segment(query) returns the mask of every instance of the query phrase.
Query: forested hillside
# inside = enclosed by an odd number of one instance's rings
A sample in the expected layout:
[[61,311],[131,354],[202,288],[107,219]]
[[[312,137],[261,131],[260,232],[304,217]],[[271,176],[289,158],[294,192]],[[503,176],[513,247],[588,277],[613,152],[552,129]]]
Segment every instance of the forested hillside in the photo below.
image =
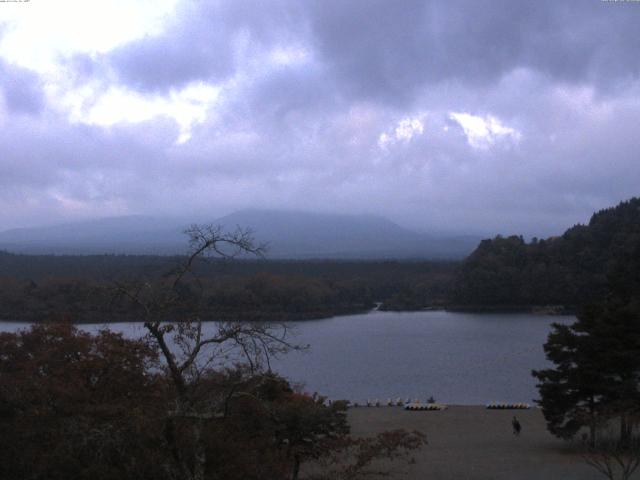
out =
[[482,241],[478,247],[462,264],[456,278],[452,302],[461,306],[506,306],[561,305],[572,307],[593,301],[605,295],[612,273],[624,271],[624,265],[640,255],[640,198],[633,198],[614,207],[602,210],[593,215],[588,225],[577,225],[569,229],[561,237],[552,237],[545,240],[532,239],[528,244],[521,236],[499,237]]

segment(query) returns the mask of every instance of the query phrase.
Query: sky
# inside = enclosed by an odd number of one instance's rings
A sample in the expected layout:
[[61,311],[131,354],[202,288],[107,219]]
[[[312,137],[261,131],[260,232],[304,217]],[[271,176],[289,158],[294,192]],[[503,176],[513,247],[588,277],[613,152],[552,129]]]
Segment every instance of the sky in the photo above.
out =
[[380,215],[420,231],[549,236],[588,220],[592,212],[640,194],[640,1],[472,0],[308,0],[273,1],[218,0],[25,0],[0,2],[0,230],[130,214],[212,219],[245,207]]

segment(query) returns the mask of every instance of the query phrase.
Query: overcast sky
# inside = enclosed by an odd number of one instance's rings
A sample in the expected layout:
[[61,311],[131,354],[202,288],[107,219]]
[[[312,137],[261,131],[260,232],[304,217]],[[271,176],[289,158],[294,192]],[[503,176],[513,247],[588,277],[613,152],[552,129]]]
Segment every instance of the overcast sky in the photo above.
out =
[[552,235],[589,218],[591,212],[640,193],[640,2],[588,0],[420,1],[406,0],[228,1],[122,0],[32,0],[28,2],[0,2],[0,229],[106,216],[142,214],[213,218],[240,208],[258,207],[350,213],[376,213],[416,229],[491,234]]

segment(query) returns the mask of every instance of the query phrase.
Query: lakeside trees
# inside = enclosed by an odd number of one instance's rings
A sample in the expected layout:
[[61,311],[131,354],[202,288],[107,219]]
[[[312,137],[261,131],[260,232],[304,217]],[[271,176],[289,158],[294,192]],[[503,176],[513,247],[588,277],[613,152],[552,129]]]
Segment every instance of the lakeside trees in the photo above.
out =
[[602,472],[611,472],[612,465],[616,464],[629,476],[640,464],[640,441],[638,429],[640,422],[640,236],[633,244],[625,245],[615,263],[610,265],[608,280],[610,290],[605,300],[583,307],[576,322],[569,326],[556,324],[545,346],[547,357],[555,364],[555,368],[532,372],[539,381],[540,401],[549,430],[560,438],[571,439],[585,427],[588,431],[588,448],[587,461]]
[[[450,290],[456,264],[452,262],[407,261],[294,261],[247,259],[229,261],[213,258],[196,266],[202,293],[202,312],[210,318],[230,320],[299,320],[365,311],[373,307],[375,301],[385,302],[392,309],[406,309],[414,305],[421,308],[428,304],[443,304]],[[74,321],[95,323],[136,320],[125,302],[113,302],[105,289],[115,281],[124,282],[133,278],[155,282],[182,260],[177,257],[128,256],[99,255],[82,257],[14,255],[0,252],[0,316],[3,320],[38,322],[67,313]]]
[[93,336],[67,324],[34,325],[30,330],[14,334],[0,333],[0,464],[0,477],[7,480],[57,478],[82,478],[98,480],[129,478],[163,478],[163,449],[149,448],[153,445],[161,445],[162,429],[156,418],[162,416],[166,388],[157,370],[157,352],[144,342],[124,339],[121,335],[104,330]]
[[[0,334],[0,475],[5,480],[43,479],[116,480],[128,479],[165,480],[193,478],[197,470],[182,470],[184,464],[195,462],[200,448],[204,449],[206,460],[201,478],[222,478],[226,480],[267,479],[365,479],[378,459],[406,460],[411,452],[424,444],[424,437],[416,432],[393,431],[371,438],[350,437],[345,402],[326,403],[322,398],[294,392],[285,380],[267,372],[251,372],[245,368],[210,370],[199,379],[197,393],[192,391],[191,400],[199,402],[200,412],[209,411],[203,405],[219,402],[220,409],[205,420],[200,447],[196,445],[190,418],[175,417],[176,393],[172,380],[160,367],[157,349],[145,341],[128,339],[107,330],[92,336],[68,324],[41,324],[21,332]],[[317,469],[304,473],[300,466],[317,461]],[[173,421],[170,429],[166,419]]]
[[564,439],[573,438],[584,426],[589,428],[589,444],[596,445],[599,429],[608,427],[611,419],[618,418],[620,422],[619,439],[623,444],[628,442],[631,436],[633,423],[631,419],[637,417],[640,411],[640,315],[626,308],[607,305],[587,307],[570,326],[556,324],[545,346],[547,357],[555,364],[555,368],[532,372],[539,381],[540,401],[550,432]]

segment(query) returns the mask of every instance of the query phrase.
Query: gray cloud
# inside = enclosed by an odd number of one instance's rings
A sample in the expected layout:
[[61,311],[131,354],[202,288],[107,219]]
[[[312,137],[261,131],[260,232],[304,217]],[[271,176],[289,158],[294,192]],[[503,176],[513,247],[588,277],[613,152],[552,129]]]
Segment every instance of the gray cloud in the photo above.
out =
[[637,78],[640,71],[640,58],[635,54],[640,46],[637,26],[640,20],[640,10],[634,5],[616,5],[604,2],[567,2],[545,1],[529,2],[470,0],[428,2],[409,0],[391,3],[383,1],[349,2],[333,0],[314,2],[311,16],[315,41],[324,60],[345,83],[352,94],[394,102],[412,97],[416,90],[429,84],[453,80],[468,85],[486,85],[517,68],[533,69],[559,80],[578,83],[593,82],[606,86],[630,78]]
[[41,112],[44,107],[44,96],[38,75],[30,70],[8,64],[0,59],[0,93],[3,95],[5,104],[10,112],[22,114],[37,114]]
[[232,2],[205,1],[196,3],[184,2],[178,5],[176,14],[163,33],[155,36],[148,36],[119,48],[97,61],[111,65],[122,82],[134,88],[144,91],[165,91],[171,88],[179,88],[192,81],[221,81],[233,75],[238,67],[239,57],[262,53],[251,49],[258,46],[267,47],[279,41],[289,41],[296,36],[300,26],[296,20],[298,16],[297,9],[292,2],[272,2],[262,5],[249,1],[240,0]]
[[233,75],[237,71],[240,56],[256,55],[279,43],[297,43],[307,45],[317,53],[318,60],[338,82],[338,87],[348,96],[393,103],[410,102],[421,89],[440,82],[454,81],[473,86],[489,86],[516,68],[531,69],[561,81],[576,83],[595,83],[604,89],[617,87],[619,82],[637,78],[640,71],[640,37],[637,33],[640,11],[635,5],[617,5],[613,2],[559,2],[551,0],[528,2],[473,0],[436,1],[404,0],[398,2],[322,0],[303,3],[287,1],[266,4],[246,1],[183,3],[173,21],[162,34],[141,39],[124,46],[102,59],[112,65],[124,83],[142,90],[162,90],[183,85],[194,80],[219,81]]
[[[163,96],[196,80],[220,86],[222,96],[211,108],[205,121],[194,126],[188,143],[174,144],[180,130],[174,121],[158,117],[142,123],[122,123],[107,127],[71,123],[62,112],[46,107],[36,76],[1,62],[0,70],[29,81],[0,81],[10,113],[0,132],[0,212],[0,221],[6,226],[88,216],[139,213],[213,217],[240,207],[265,207],[382,214],[416,228],[465,232],[550,235],[589,217],[591,212],[638,193],[640,139],[634,130],[640,121],[640,35],[635,28],[640,20],[639,5],[601,2],[424,1],[379,1],[353,2],[321,0],[313,2],[182,2],[162,33],[131,42],[103,55],[69,57],[65,66],[75,86],[93,82],[103,90],[112,85],[127,87],[148,96]],[[500,135],[476,146],[451,112],[466,113],[481,122],[491,118],[519,135]],[[409,134],[402,128],[412,121],[420,121],[421,129]],[[302,56],[287,62],[288,48]],[[22,94],[8,94],[15,85],[23,85]],[[270,58],[280,49],[283,62]],[[41,112],[34,118],[17,112]]]

